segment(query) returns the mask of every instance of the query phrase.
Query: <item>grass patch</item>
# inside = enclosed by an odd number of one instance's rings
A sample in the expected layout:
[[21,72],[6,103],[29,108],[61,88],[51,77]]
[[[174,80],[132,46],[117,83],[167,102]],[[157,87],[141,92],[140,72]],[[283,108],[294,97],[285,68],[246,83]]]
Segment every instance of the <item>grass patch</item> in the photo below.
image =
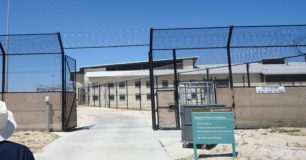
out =
[[182,158],[176,159],[174,160],[193,160],[194,159],[192,154],[191,156],[190,154],[190,156]]
[[37,153],[42,151],[42,148],[60,137],[60,136],[54,133],[50,132],[31,131],[18,131],[13,134],[13,135],[9,140],[17,143],[22,144],[28,147],[33,153]]
[[300,129],[292,129],[278,128],[271,128],[270,133],[283,133],[290,134],[294,134],[298,132],[302,132],[301,131]]

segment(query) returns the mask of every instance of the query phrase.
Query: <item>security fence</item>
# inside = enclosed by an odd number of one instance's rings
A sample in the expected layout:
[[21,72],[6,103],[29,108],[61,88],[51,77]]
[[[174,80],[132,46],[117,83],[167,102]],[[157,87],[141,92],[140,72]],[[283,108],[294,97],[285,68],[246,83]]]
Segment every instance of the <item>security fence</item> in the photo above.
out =
[[113,81],[108,83],[100,84],[91,84],[90,86],[82,87],[78,88],[78,105],[85,105],[97,107],[112,108],[119,109],[142,110],[150,110],[151,101],[149,77],[143,77],[136,79],[129,79],[117,81]]
[[[175,129],[180,128],[179,103],[179,98],[178,87],[181,81],[214,81],[216,92],[216,103],[224,104],[228,107],[236,108],[236,117],[241,114],[237,104],[241,95],[237,95],[239,88],[249,88],[263,86],[286,86],[295,87],[299,86],[304,87],[306,80],[305,63],[303,63],[306,50],[306,25],[279,25],[277,26],[241,26],[194,28],[151,29],[150,34],[150,50],[149,55],[151,90],[151,95],[156,95],[151,97],[153,129]],[[158,95],[161,89],[156,86],[157,79],[161,80],[165,77],[173,81],[173,87],[172,94],[169,94],[163,98],[172,100],[164,104],[159,104],[160,98]],[[174,124],[165,125],[164,119],[161,115],[160,110],[166,108],[176,112]],[[171,58],[170,67],[162,69],[158,65],[158,61]],[[300,101],[291,104],[288,106],[300,106]],[[276,99],[268,105],[277,105],[278,103]],[[243,107],[247,106],[244,103]],[[273,97],[274,95],[268,95]]]
[[70,57],[65,55],[60,33],[49,33],[47,34],[22,34],[0,35],[1,61],[1,75],[0,79],[1,83],[1,88],[2,100],[6,102],[9,109],[16,113],[15,116],[20,129],[45,129],[45,105],[51,105],[51,129],[56,130],[66,130],[76,126],[76,91],[75,82],[76,60]]

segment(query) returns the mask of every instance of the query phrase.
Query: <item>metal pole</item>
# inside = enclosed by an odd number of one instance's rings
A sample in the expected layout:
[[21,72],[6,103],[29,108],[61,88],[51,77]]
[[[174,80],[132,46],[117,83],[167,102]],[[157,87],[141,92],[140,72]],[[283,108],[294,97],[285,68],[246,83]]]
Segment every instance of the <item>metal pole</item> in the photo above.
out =
[[246,63],[247,75],[247,80],[249,89],[251,85],[250,82],[250,78],[249,67],[249,63]]
[[99,102],[99,107],[101,107],[101,85],[100,84],[98,85],[99,89],[99,98],[98,96]]
[[178,130],[180,127],[180,123],[179,110],[179,102],[177,101],[179,101],[178,97],[179,99],[178,95],[179,97],[178,90],[178,84],[177,69],[177,65],[176,54],[176,50],[173,50],[173,55],[174,71],[174,79],[175,85],[174,83],[175,89],[175,104],[177,109],[176,113],[177,121],[177,126]]
[[129,107],[129,101],[128,98],[129,100],[128,87],[128,81],[126,81],[126,92],[127,106],[127,110]]
[[6,68],[5,70],[6,66],[5,64],[6,54],[2,45],[0,41],[0,49],[2,53],[2,57],[3,55],[2,60],[2,101],[4,101],[5,86],[5,72]]
[[103,88],[104,92],[103,91],[104,98],[104,106],[106,109],[107,105],[107,84],[102,85],[104,86],[104,90]]
[[46,107],[46,116],[45,114],[46,118],[46,129],[48,133],[50,130],[50,107],[49,96],[47,96],[45,97]]
[[110,86],[108,84],[108,98],[109,102],[108,103],[110,109],[111,107],[110,94]]
[[206,75],[208,81],[209,78],[209,68],[206,68]]
[[152,119],[152,128],[153,130],[157,130],[156,117],[155,101],[154,88],[154,81],[153,64],[153,55],[152,51],[153,43],[152,45],[153,39],[153,30],[151,27],[150,32],[150,42],[149,59],[149,67],[150,71],[149,69],[150,75],[150,87],[151,99],[151,103]]
[[92,99],[93,97],[94,106],[95,108],[95,103],[96,101],[94,97],[96,96],[95,93],[96,88],[95,90],[96,86],[91,87],[93,88],[93,95]]
[[232,72],[231,59],[230,48],[231,40],[232,36],[233,26],[230,26],[229,28],[229,32],[227,44],[227,55],[228,65],[229,73],[230,87],[232,90],[233,86]]
[[198,89],[199,88],[195,87],[195,91],[196,99],[196,105],[198,105]]
[[87,89],[87,98],[88,102],[87,102],[89,107],[90,103],[90,86],[88,86]]
[[61,68],[62,66],[61,70],[62,74],[61,80],[62,78],[62,130],[66,130],[66,124],[65,120],[66,116],[66,81],[65,70],[66,72],[65,65],[65,54],[63,44],[61,37],[61,35],[59,32],[57,33],[58,37],[61,50],[61,66],[62,64]]
[[217,86],[216,88],[216,82],[214,81],[213,87],[214,93],[214,97],[215,103],[213,104],[217,104],[217,90],[216,92],[217,88],[216,90]]
[[[10,25],[10,0],[7,0],[7,20],[6,18],[7,22],[6,31],[7,36],[6,37],[6,54],[9,54],[9,41]],[[5,79],[6,77],[5,84],[5,91],[8,91],[8,78],[9,70],[8,72],[9,67],[8,69],[9,61],[9,56],[6,56],[5,62],[6,68],[5,66],[6,72],[6,74]]]
[[[155,103],[157,107],[156,108],[156,113],[157,111],[156,118],[158,123],[159,123],[159,109],[158,104],[159,104],[158,97],[157,95],[156,97],[156,103]],[[158,76],[156,76],[155,79],[157,90],[156,88],[156,96],[157,94],[157,92],[159,84]],[[157,128],[159,128],[159,124],[158,125],[157,123]],[[154,96],[155,96],[155,95],[151,95],[151,97]]]
[[115,86],[116,84],[116,107],[118,110],[118,83],[116,81]]
[[139,79],[139,85],[140,83],[139,89],[140,103],[140,110],[142,110],[142,100],[141,87],[141,79]]

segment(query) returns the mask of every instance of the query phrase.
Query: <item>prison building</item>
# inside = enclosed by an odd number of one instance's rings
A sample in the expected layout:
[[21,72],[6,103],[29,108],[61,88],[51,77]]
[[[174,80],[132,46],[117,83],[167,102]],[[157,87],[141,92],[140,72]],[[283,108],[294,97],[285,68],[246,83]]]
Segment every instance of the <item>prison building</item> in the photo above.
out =
[[[148,62],[131,62],[127,63],[89,66],[81,67],[77,75],[78,100],[78,104],[83,105],[112,108],[134,109],[139,110],[151,110],[151,104],[150,83],[149,74],[149,66]],[[267,86],[275,85],[278,86],[301,86],[306,85],[306,62],[289,62],[282,59],[280,60],[265,60],[260,63],[245,64],[241,65],[236,65],[232,67],[233,79],[233,83],[234,87],[244,87]],[[177,59],[177,69],[179,81],[195,81],[212,80],[215,84],[215,88],[229,88],[229,79],[228,68],[225,64],[203,65],[197,65],[198,57],[185,57]],[[158,90],[174,90],[174,84],[173,61],[168,59],[154,61],[154,88]],[[196,99],[196,96],[191,97]]]

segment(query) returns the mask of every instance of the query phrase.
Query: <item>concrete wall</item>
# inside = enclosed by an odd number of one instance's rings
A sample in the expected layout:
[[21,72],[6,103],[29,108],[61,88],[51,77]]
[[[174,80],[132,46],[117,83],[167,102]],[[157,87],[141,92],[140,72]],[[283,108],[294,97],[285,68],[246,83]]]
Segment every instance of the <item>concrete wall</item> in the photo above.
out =
[[[306,87],[285,87],[286,92],[282,94],[256,94],[256,88],[234,88],[233,92],[228,88],[218,88],[217,90],[218,104],[226,104],[226,106],[231,106],[233,102],[235,104],[236,126],[239,128],[251,128],[274,127],[280,126],[289,127],[306,127]],[[230,95],[232,93],[234,96],[234,102]]]
[[75,99],[76,94],[75,93],[71,93],[69,92],[67,93],[66,94],[66,104],[67,102],[66,109],[66,122],[68,122],[67,129],[73,128],[77,126],[77,108],[76,110],[77,105]]
[[[43,93],[4,93],[4,100],[9,110],[13,112],[17,125],[18,130],[46,130],[46,107],[45,96],[49,96],[51,106],[51,110],[50,115],[51,115],[50,122],[50,128],[54,131],[62,131],[62,92],[47,92]],[[73,105],[74,93],[67,93],[67,103],[66,116],[67,114],[66,120],[68,120],[68,115],[71,113],[68,126],[69,128],[76,127],[77,123],[76,116],[76,104]],[[72,111],[71,109],[72,106]]]
[[50,96],[51,112],[51,116],[50,127],[54,130],[58,131],[62,129],[62,112],[61,93],[59,92],[57,93],[8,93],[4,94],[4,99],[9,110],[13,112],[17,125],[17,130],[44,130],[46,127],[46,115],[45,108],[46,104],[44,100],[45,96]]

